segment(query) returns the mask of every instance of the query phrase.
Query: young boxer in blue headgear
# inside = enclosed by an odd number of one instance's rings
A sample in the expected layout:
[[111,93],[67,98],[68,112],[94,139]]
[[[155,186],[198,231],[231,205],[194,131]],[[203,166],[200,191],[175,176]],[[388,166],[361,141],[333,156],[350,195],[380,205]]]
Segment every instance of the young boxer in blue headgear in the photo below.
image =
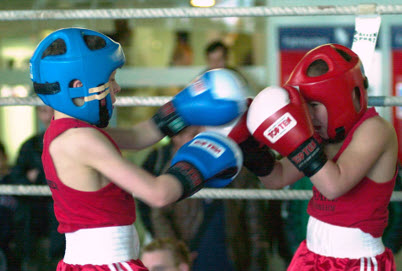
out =
[[66,249],[64,258],[59,262],[57,270],[146,270],[136,254],[138,242],[133,224],[136,218],[133,195],[152,206],[163,206],[192,195],[210,181],[221,180],[226,183],[237,175],[242,163],[241,151],[233,141],[215,133],[202,133],[180,148],[166,174],[156,177],[123,159],[118,146],[137,146],[145,147],[157,142],[166,135],[174,135],[191,125],[221,125],[239,116],[245,110],[244,85],[236,75],[224,69],[210,71],[197,78],[171,100],[160,108],[153,118],[138,124],[116,143],[101,127],[106,127],[112,115],[115,96],[121,89],[115,79],[117,69],[124,65],[125,57],[120,45],[101,33],[84,28],[66,28],[55,31],[40,42],[30,61],[30,69],[35,91],[43,102],[55,110],[54,117],[44,137],[43,163],[48,184],[52,192],[55,213],[59,223],[58,231],[66,235]]

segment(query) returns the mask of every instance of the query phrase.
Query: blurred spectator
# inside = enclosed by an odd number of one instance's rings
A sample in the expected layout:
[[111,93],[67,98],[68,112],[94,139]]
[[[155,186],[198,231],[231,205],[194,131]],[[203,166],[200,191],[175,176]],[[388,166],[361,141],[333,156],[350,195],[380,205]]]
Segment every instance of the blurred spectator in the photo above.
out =
[[[192,253],[193,261],[193,270],[219,270],[223,271],[232,270],[257,270],[262,271],[267,269],[268,262],[267,225],[265,214],[265,202],[252,200],[222,200],[200,199],[186,199],[163,208],[156,208],[152,209],[148,224],[155,239],[169,237],[185,241]],[[181,133],[171,139],[171,143],[151,152],[143,165],[146,170],[159,176],[166,170],[175,151],[201,131],[199,127],[188,127]],[[258,188],[260,184],[259,180],[244,168],[230,186],[237,188]]]
[[[17,207],[17,203],[16,199],[12,196],[0,195],[0,271],[14,271],[18,270],[15,259],[11,252],[11,241],[13,234],[13,227],[12,223],[15,211]],[[9,176],[9,166],[6,151],[4,144],[0,141],[0,184],[9,184],[10,179]]]
[[[21,261],[21,270],[39,270],[39,265],[42,271],[44,267],[43,260],[47,261],[51,266],[54,259],[53,271],[57,264],[56,260],[63,256],[64,250],[64,237],[57,232],[57,222],[53,210],[53,202],[50,196],[18,196],[18,206],[15,217],[14,225],[16,234],[15,235],[16,249]],[[36,106],[38,120],[40,121],[40,132],[27,140],[21,145],[16,163],[11,169],[10,180],[12,184],[25,185],[46,185],[46,180],[41,159],[43,144],[43,135],[53,116],[53,109],[47,106]],[[40,244],[40,240],[42,245],[41,250],[36,250]],[[38,252],[44,252],[44,255],[38,255]],[[41,263],[37,262],[39,256]]]
[[[395,256],[400,252],[402,245],[402,201],[391,201],[388,207],[389,213],[388,225],[385,230],[383,235],[383,239],[384,245],[392,250]],[[400,164],[399,166],[398,177],[397,177],[395,186],[394,191],[402,191],[402,168]]]
[[[187,128],[177,135],[171,138],[169,143],[161,147],[157,147],[149,153],[142,166],[146,170],[156,175],[160,175],[169,167],[169,163],[175,152],[184,144],[190,140],[195,136],[202,131],[202,127],[197,127],[189,127]],[[138,209],[139,209],[142,221],[145,226],[152,236],[156,235],[155,234],[152,224],[151,213],[151,208],[140,200],[137,200]]]
[[[157,208],[151,209],[142,202],[138,202],[138,206],[142,220],[153,238],[163,238],[168,237],[184,241],[190,249],[193,259],[193,270],[219,270],[223,271],[240,270],[266,270],[268,266],[268,254],[269,246],[267,242],[267,222],[265,210],[267,204],[263,201],[247,200],[231,200],[187,199],[163,208]],[[148,155],[143,164],[143,168],[155,175],[160,175],[167,169],[174,154],[180,147],[201,131],[201,127],[188,127],[181,133],[171,138],[169,144],[156,148]],[[227,48],[222,42],[215,42],[208,46],[205,53],[207,57],[211,55],[220,65],[208,65],[207,69],[227,67]],[[261,182],[244,168],[230,186],[237,188],[260,188]],[[180,65],[173,60],[174,65]],[[223,62],[216,59],[222,58]]]
[[180,31],[176,33],[176,42],[170,64],[170,66],[181,66],[192,65],[193,61],[193,51],[190,45],[189,40],[189,36],[188,32]]
[[174,271],[187,271],[191,270],[191,257],[189,249],[183,241],[178,240],[170,238],[162,238],[160,239],[156,239],[144,247],[141,254],[141,260],[147,268],[151,271],[165,271],[169,270]]
[[229,67],[228,63],[229,51],[228,47],[222,42],[220,41],[215,41],[208,44],[205,50],[205,55],[206,59],[207,69],[225,68]]
[[240,75],[247,84],[251,87],[250,83],[244,75],[237,69],[236,68],[229,65],[229,49],[223,42],[218,40],[219,41],[214,41],[208,44],[204,52],[207,66],[206,70],[208,70],[220,68],[224,68],[229,69],[235,72]]

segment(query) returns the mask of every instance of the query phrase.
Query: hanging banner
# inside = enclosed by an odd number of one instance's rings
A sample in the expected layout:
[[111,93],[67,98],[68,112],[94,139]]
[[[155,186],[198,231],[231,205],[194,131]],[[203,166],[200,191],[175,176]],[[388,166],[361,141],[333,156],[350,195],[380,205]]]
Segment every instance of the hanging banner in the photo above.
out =
[[376,44],[378,37],[378,32],[380,27],[381,21],[381,17],[378,15],[363,15],[355,18],[355,30],[353,39],[353,43],[351,49],[358,55],[361,60],[364,69],[367,75],[368,71],[369,72],[373,62],[373,57],[375,50]]

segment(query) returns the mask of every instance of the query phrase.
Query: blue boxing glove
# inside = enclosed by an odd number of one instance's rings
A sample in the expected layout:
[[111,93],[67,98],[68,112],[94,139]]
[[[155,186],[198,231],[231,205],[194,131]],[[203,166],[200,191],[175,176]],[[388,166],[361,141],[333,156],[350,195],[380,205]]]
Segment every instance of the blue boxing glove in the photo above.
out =
[[172,98],[173,99],[161,107],[153,117],[154,121],[162,133],[171,137],[175,135],[188,126],[192,125],[203,126],[215,126],[222,125],[231,121],[243,113],[247,107],[245,98],[248,90],[246,83],[238,74],[228,69],[215,69],[206,72],[194,80],[185,88]]
[[176,153],[171,162],[171,167],[167,170],[166,174],[173,174],[179,181],[183,188],[183,193],[180,199],[186,198],[192,195],[211,182],[215,184],[214,187],[222,187],[230,183],[237,175],[240,172],[242,164],[242,154],[240,149],[234,141],[220,134],[212,132],[205,132],[200,134],[182,146]]

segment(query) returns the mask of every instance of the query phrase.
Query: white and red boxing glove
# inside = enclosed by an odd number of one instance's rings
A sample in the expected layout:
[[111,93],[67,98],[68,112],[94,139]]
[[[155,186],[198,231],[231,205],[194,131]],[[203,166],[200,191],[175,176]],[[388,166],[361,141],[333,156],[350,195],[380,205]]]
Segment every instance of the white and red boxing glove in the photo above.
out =
[[[223,126],[213,127],[209,129],[222,134],[234,140],[239,146],[242,151],[243,157],[243,164],[248,170],[252,172],[258,176],[265,176],[269,175],[272,171],[275,164],[275,155],[273,151],[267,146],[262,143],[257,141],[250,133],[247,127],[247,111],[236,119],[227,125]],[[247,98],[247,107],[249,107],[252,101],[252,98]]]
[[310,177],[320,170],[327,160],[322,148],[318,141],[313,137],[314,131],[306,103],[297,89],[289,86],[280,87],[272,86],[264,89],[255,97],[248,110],[247,122],[247,126],[252,135],[259,141],[275,150],[283,156],[288,158],[295,166],[307,176]]

